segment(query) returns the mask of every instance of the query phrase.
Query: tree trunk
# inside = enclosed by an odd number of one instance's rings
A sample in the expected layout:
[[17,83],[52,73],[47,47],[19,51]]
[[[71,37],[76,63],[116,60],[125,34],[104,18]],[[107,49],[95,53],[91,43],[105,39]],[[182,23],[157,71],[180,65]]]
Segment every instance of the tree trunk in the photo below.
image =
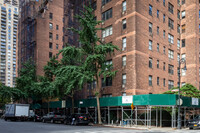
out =
[[98,124],[102,124],[101,117],[100,103],[100,99],[99,101],[100,95],[100,84],[99,80],[100,82],[100,77],[96,75],[97,83],[97,95],[96,96],[97,104],[98,118]]
[[49,105],[50,107],[50,102],[48,98],[48,113],[50,112],[50,108]]
[[101,113],[100,106],[99,93],[96,97],[97,102],[97,106],[98,116],[98,124],[102,124],[101,117]]
[[72,94],[71,98],[72,102],[72,114],[74,114],[74,91],[72,89]]

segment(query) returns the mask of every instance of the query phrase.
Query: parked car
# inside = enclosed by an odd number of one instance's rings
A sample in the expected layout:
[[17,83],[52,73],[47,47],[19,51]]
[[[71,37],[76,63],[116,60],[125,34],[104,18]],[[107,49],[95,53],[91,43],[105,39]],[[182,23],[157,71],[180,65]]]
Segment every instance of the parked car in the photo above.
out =
[[188,125],[189,129],[200,128],[200,115],[197,116],[193,119],[188,122]]
[[72,114],[68,116],[66,116],[64,120],[64,124],[68,124],[75,125],[81,124],[88,125],[90,123],[90,119],[88,115],[87,114],[79,113],[75,113],[77,114]]
[[42,121],[42,117],[39,115],[35,114],[33,120],[34,122],[38,122]]
[[42,121],[43,123],[48,122],[54,123],[57,122],[61,122],[62,123],[64,121],[65,117],[65,115],[62,115],[62,114],[58,112],[58,113],[51,112],[47,114],[42,117]]

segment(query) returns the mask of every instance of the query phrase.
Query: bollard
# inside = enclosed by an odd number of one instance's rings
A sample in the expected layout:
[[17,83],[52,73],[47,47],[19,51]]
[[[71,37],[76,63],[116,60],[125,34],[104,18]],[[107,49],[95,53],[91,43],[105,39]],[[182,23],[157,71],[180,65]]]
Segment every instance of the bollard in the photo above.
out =
[[120,126],[122,126],[122,122],[120,120]]
[[113,127],[113,120],[111,122]]

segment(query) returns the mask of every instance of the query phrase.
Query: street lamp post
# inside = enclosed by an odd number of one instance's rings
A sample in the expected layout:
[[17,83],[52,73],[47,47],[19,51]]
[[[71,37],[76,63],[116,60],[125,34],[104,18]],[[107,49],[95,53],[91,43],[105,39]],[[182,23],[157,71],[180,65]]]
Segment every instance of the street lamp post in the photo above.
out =
[[181,64],[185,64],[184,69],[185,71],[186,69],[186,60],[183,58],[182,57],[179,61],[179,66],[178,79],[179,84],[178,87],[178,129],[181,129],[181,119],[180,112],[181,108],[180,101],[181,100],[180,95],[180,90],[181,78],[180,80],[181,76]]

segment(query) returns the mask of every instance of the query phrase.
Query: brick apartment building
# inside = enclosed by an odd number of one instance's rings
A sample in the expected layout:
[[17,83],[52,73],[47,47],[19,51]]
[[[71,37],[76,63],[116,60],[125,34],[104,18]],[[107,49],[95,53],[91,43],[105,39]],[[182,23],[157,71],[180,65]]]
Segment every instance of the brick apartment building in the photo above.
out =
[[[178,67],[180,58],[185,58],[187,70],[181,69],[181,84],[190,83],[199,89],[199,74],[200,70],[199,67],[200,47],[199,42],[200,20],[199,22],[200,15],[199,0],[112,0],[89,0],[95,10],[94,12],[97,20],[104,20],[100,26],[105,30],[97,34],[106,42],[111,42],[123,50],[120,52],[116,52],[113,57],[108,57],[108,63],[112,63],[115,70],[118,70],[116,77],[111,80],[107,78],[104,84],[102,81],[102,91],[101,93],[103,97],[129,95],[147,94],[152,93],[154,94],[166,91],[174,86],[178,86]],[[64,42],[74,45],[78,45],[78,36],[67,30],[64,28],[71,27],[79,27],[73,16],[78,13],[82,9],[84,4],[88,2],[87,0],[58,0],[44,0],[44,1],[39,0],[38,2],[34,2],[34,5],[29,2],[31,12],[36,11],[37,16],[32,15],[33,17],[29,18],[25,10],[26,4],[25,6],[21,0],[21,17],[19,29],[19,66],[31,56],[35,59],[37,66],[37,74],[41,75],[43,67],[47,62],[51,56],[56,54],[62,47]],[[94,97],[95,87],[95,82],[86,86],[78,96],[80,98],[90,98]],[[35,25],[33,32],[30,31],[25,24]],[[22,36],[30,33],[34,33],[31,41],[26,41],[30,37]],[[33,51],[29,51],[30,47],[34,47]],[[42,1],[47,5],[42,5]],[[24,24],[25,19],[28,22]],[[183,68],[184,64],[180,66]],[[59,36],[57,40],[57,35]]]
[[[179,60],[183,58],[186,60],[186,65],[187,69],[186,72],[183,68],[185,64],[181,64],[181,86],[187,83],[190,83],[199,89],[199,75],[200,69],[199,65],[200,49],[199,35],[200,27],[200,15],[199,0],[180,0],[176,1],[172,0],[97,0],[92,2],[92,5],[95,10],[94,12],[98,20],[103,20],[104,22],[99,26],[106,29],[102,33],[97,33],[106,42],[111,42],[123,50],[114,54],[113,58],[108,58],[108,63],[112,63],[115,69],[118,70],[116,77],[110,81],[107,78],[105,83],[102,83],[102,91],[101,93],[103,97],[126,95],[151,94],[151,93],[155,94],[165,92],[174,86],[178,86],[179,82],[178,83]],[[95,83],[89,85],[77,96],[84,98],[90,98],[94,97],[94,93]]]
[[23,63],[27,61],[30,58],[34,59],[37,69],[37,75],[43,75],[43,67],[45,66],[52,56],[57,54],[60,49],[62,49],[63,45],[63,11],[64,7],[63,4],[64,4],[62,0],[22,0],[20,1],[20,5],[21,15],[19,21],[19,39],[18,45],[19,43],[18,51],[19,59],[18,57],[19,69],[21,69]]

